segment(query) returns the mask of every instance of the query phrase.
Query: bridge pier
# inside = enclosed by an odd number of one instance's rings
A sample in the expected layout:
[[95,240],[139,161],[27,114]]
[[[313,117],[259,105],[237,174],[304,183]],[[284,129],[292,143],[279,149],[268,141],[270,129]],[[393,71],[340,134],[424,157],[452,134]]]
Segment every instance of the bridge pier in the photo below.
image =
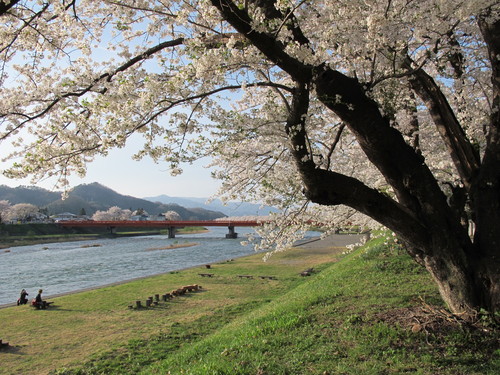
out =
[[108,226],[107,230],[108,229],[110,233],[111,234],[116,234],[116,227],[114,226]]
[[168,238],[175,238],[175,236],[176,228],[172,226],[169,226],[168,229]]
[[228,226],[229,232],[230,233],[226,234],[225,238],[230,239],[236,239],[238,235],[239,234],[235,232],[235,227],[233,226]]

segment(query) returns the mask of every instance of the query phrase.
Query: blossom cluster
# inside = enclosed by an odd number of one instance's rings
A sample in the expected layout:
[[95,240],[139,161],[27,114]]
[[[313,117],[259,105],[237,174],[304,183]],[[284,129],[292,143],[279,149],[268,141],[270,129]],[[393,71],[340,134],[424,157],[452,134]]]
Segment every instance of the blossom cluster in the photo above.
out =
[[[112,149],[124,147],[131,136],[138,133],[145,143],[133,158],[149,157],[167,166],[173,176],[182,173],[181,164],[209,156],[214,177],[221,181],[221,199],[254,201],[280,208],[283,214],[261,228],[265,236],[259,247],[282,249],[301,236],[313,221],[332,231],[347,222],[374,228],[375,222],[347,207],[328,207],[311,204],[303,193],[303,179],[298,171],[290,138],[299,128],[286,128],[296,87],[293,78],[228,23],[211,0],[153,1],[140,0],[100,1],[80,0],[73,8],[62,0],[49,0],[42,2],[22,2],[3,15],[0,27],[0,140],[3,150],[11,150],[3,159],[2,173],[10,177],[56,178],[59,186],[67,186],[69,174],[85,175],[87,164]],[[488,8],[493,18],[500,16],[499,6],[495,0],[437,0],[415,1],[400,0],[276,1],[274,5],[284,18],[273,18],[256,2],[234,0],[233,4],[248,17],[252,32],[271,37],[287,57],[307,66],[329,67],[357,79],[394,129],[402,134],[408,144],[420,153],[446,194],[452,194],[450,189],[463,183],[445,142],[426,103],[414,95],[409,77],[414,70],[422,69],[432,77],[448,102],[468,138],[479,151],[484,149],[488,132],[486,124],[491,113],[493,92],[488,52],[475,19]],[[303,120],[308,139],[303,162],[310,160],[318,168],[349,176],[396,200],[391,184],[363,153],[359,139],[318,97],[314,87],[310,87],[309,109]]]

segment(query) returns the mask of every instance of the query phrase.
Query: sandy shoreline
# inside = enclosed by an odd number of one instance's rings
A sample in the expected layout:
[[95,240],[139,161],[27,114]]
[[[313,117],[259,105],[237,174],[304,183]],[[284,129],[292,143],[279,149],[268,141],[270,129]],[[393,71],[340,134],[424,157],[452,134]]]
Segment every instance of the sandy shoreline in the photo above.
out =
[[187,243],[177,244],[174,244],[162,247],[152,248],[148,248],[144,250],[146,251],[151,251],[168,250],[182,248],[195,246],[200,244],[199,243],[191,242]]

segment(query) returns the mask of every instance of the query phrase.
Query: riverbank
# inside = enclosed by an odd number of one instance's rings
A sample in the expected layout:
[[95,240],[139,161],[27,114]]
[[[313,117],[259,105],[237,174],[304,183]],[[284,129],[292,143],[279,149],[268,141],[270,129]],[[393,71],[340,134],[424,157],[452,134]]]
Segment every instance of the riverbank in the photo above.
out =
[[[347,255],[344,248],[328,247],[321,240],[274,256],[265,264],[259,254],[210,265],[211,278],[200,276],[208,270],[201,266],[119,285],[57,298],[53,309],[37,310],[24,306],[0,310],[0,319],[0,338],[10,342],[9,349],[0,352],[0,374],[52,374],[65,375],[106,373],[111,374],[252,374],[378,374],[401,373],[453,375],[464,373],[471,375],[492,375],[497,373],[499,361],[498,336],[490,329],[475,331],[446,318],[435,285],[428,275],[407,256],[396,253],[373,241],[366,247]],[[202,289],[144,309],[127,308],[131,303],[193,283],[201,285]],[[309,277],[300,276],[301,270],[314,268]]]
[[[97,286],[93,287],[83,288],[76,290],[68,292],[53,294],[46,296],[46,298],[55,298],[83,292],[113,286],[124,284],[135,281],[140,280],[147,278],[165,274],[165,272],[153,274],[115,282]],[[161,248],[157,248],[145,249],[144,251],[170,250],[174,249],[178,249],[196,246],[198,243],[187,242],[185,243],[179,243],[167,246]],[[6,303],[0,304],[0,309],[17,306],[15,301],[11,303]],[[100,247],[100,245],[93,245],[90,247]],[[88,248],[89,246],[84,246],[81,248]],[[182,269],[176,270],[181,271]]]
[[[0,251],[0,304],[7,304],[17,300],[21,288],[25,288],[31,293],[41,288],[49,295],[105,285],[115,282],[172,271],[201,264],[209,263],[253,253],[252,246],[241,246],[239,240],[229,240],[225,238],[225,228],[216,228],[207,233],[192,235],[185,235],[172,239],[165,235],[129,237],[65,243],[57,243],[24,247],[14,247],[7,253]],[[149,248],[157,248],[195,242],[200,246],[182,247],[161,251],[144,251]],[[240,234],[251,232],[250,228]]]
[[[28,306],[15,306],[0,310],[0,322],[9,322],[8,326],[1,325],[0,338],[11,343],[11,349],[3,354],[0,374],[45,374],[54,369],[73,365],[117,345],[123,345],[131,339],[146,339],[156,332],[168,330],[173,326],[227,314],[234,315],[266,303],[307,280],[298,274],[306,268],[315,268],[319,271],[335,260],[342,248],[327,246],[310,251],[303,247],[273,257],[264,264],[261,253],[212,264],[208,271],[205,264],[195,267],[119,283],[76,293],[47,297],[55,306],[45,310],[35,310]],[[203,286],[201,291],[177,298],[151,309],[138,310],[127,308],[137,300],[145,301],[151,295],[165,293],[182,286],[196,284]],[[272,276],[276,279],[262,279],[258,276]],[[23,356],[23,361],[16,360],[21,352]],[[212,277],[200,276],[210,272]],[[253,277],[238,277],[242,275]]]
[[[165,230],[150,230],[146,231],[131,231],[114,233],[112,234],[107,232],[103,233],[80,233],[58,234],[46,234],[38,235],[34,234],[14,235],[5,235],[0,236],[0,250],[7,250],[12,247],[25,246],[58,242],[64,242],[81,241],[112,238],[131,237],[141,236],[160,235],[168,234]],[[177,232],[179,235],[186,234],[196,234],[209,232],[207,228],[191,227],[189,228],[179,228]]]
[[[347,245],[360,242],[362,237],[358,235],[335,235],[325,239],[321,239],[317,237],[306,240],[299,241],[294,245],[297,247],[304,247],[311,250],[319,249],[320,251],[326,249],[343,248]],[[48,288],[47,285],[39,284],[46,290],[45,294],[46,298],[53,298],[113,286],[124,284],[134,281],[165,274],[165,272],[154,271],[146,275],[135,277],[130,277],[119,281],[109,282],[104,282],[97,286],[81,287],[68,291],[46,294],[52,288]],[[176,241],[170,245],[161,247],[162,250],[180,249],[194,246],[198,243],[190,242],[180,242]],[[18,296],[14,293],[9,301],[0,303],[0,309],[8,307],[16,306],[15,300]],[[92,248],[101,249],[102,247],[100,243],[86,244],[81,245],[82,250]],[[181,271],[192,268],[181,266],[172,271],[175,272]],[[248,255],[232,255],[230,259],[238,259],[243,256]],[[195,233],[206,233],[206,230],[199,230]],[[196,232],[191,228],[190,233]],[[221,249],[217,248],[218,253]],[[144,251],[149,250],[146,247]],[[60,261],[62,258],[56,258]],[[74,281],[74,277],[70,280]],[[3,290],[5,292],[5,284]],[[153,247],[156,249],[160,247]],[[240,246],[236,244],[234,246]]]

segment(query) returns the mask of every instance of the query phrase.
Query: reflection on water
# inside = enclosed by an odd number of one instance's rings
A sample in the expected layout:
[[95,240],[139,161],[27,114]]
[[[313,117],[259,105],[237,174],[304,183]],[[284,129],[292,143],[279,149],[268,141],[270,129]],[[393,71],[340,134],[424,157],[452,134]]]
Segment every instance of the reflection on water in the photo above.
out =
[[[251,228],[236,228],[241,239],[224,239],[228,228],[211,228],[209,233],[183,235],[171,240],[166,236],[148,236],[46,244],[16,247],[11,248],[9,253],[0,251],[0,305],[15,302],[22,288],[28,289],[30,299],[35,296],[38,289],[42,288],[46,296],[100,286],[112,283],[181,269],[251,254],[254,249],[250,246],[242,246],[240,242],[246,233],[254,232]],[[197,242],[197,246],[153,251],[146,251],[146,249],[167,247],[168,245]]]

